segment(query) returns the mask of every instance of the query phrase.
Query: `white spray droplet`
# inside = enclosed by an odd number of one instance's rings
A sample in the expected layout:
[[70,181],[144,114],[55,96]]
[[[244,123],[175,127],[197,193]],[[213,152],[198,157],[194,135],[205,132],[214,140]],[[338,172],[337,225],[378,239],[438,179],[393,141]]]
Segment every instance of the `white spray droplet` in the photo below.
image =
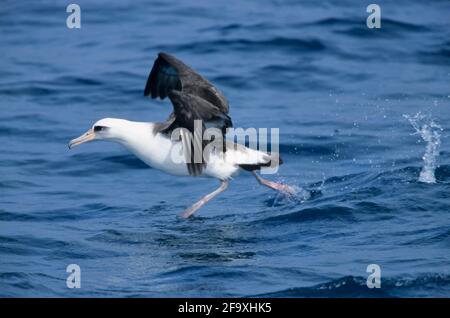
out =
[[436,123],[428,117],[424,115],[419,112],[415,116],[407,115],[403,115],[411,124],[416,131],[417,134],[421,135],[422,140],[426,142],[426,147],[425,152],[422,158],[424,162],[424,166],[423,166],[418,179],[420,182],[429,183],[436,183],[435,170],[437,166],[437,159],[439,155],[439,150],[441,143],[441,136],[440,132],[443,130],[441,126]]

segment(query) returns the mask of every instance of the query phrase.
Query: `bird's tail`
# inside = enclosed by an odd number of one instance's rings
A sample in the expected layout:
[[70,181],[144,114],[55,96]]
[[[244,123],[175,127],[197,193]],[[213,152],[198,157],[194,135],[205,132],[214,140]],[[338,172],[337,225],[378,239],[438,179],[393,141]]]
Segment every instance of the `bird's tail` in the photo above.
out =
[[227,142],[227,156],[231,156],[234,163],[244,170],[251,171],[259,170],[263,167],[276,167],[284,163],[278,153],[264,152],[252,149],[236,143]]
[[247,171],[254,171],[259,170],[263,167],[275,167],[281,165],[283,162],[281,158],[277,152],[277,154],[269,153],[265,153],[269,158],[263,161],[264,162],[252,163],[246,163],[238,164],[240,168],[241,168]]

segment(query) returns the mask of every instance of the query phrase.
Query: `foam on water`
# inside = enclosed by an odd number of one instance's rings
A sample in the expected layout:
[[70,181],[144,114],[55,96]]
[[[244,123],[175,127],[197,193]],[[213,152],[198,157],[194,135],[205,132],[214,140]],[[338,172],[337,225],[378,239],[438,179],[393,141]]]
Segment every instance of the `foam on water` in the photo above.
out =
[[429,183],[436,183],[435,170],[437,166],[437,159],[439,155],[439,150],[441,143],[441,135],[442,127],[433,120],[419,112],[414,115],[402,115],[408,120],[415,130],[416,134],[420,134],[422,140],[426,142],[426,149],[422,158],[424,162],[424,166],[423,166],[418,179],[420,182]]

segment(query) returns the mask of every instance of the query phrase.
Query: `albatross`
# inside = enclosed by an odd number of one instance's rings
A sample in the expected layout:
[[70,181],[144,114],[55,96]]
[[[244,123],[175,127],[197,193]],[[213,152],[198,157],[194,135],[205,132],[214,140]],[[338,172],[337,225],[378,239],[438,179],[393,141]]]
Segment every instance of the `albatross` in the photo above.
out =
[[[257,172],[264,167],[281,165],[282,161],[278,154],[260,151],[226,140],[227,129],[232,127],[232,121],[229,115],[229,103],[221,91],[190,67],[171,55],[161,52],[157,57],[150,72],[144,91],[144,96],[164,100],[167,96],[172,103],[173,111],[165,122],[138,122],[112,118],[105,118],[98,121],[85,133],[69,142],[69,149],[90,141],[101,140],[119,143],[151,167],[173,175],[184,176],[199,176],[215,178],[221,182],[219,187],[196,202],[180,215],[184,218],[188,218],[209,201],[228,188],[229,182],[242,171],[250,171],[259,183],[277,191],[289,194],[295,193],[294,189],[288,185],[275,182],[262,178]],[[216,135],[210,140],[204,140],[204,134],[209,129],[213,129]],[[198,157],[199,147],[201,151]]]

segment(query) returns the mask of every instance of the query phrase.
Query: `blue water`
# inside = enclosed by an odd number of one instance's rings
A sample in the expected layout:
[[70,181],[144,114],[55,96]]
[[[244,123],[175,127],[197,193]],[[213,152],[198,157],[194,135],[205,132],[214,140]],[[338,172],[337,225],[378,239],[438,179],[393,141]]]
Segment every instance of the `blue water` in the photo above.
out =
[[[450,141],[448,137],[450,118],[450,3],[446,1],[377,1],[382,10],[382,29],[368,29],[365,24],[367,3],[359,1],[163,1],[80,1],[82,29],[66,28],[66,1],[1,1],[0,12],[0,296],[103,296],[150,297],[173,296],[273,296],[305,297],[376,296],[391,297],[450,296]],[[221,88],[230,101],[232,119],[236,127],[280,127],[280,149],[284,162],[277,175],[267,177],[300,188],[297,197],[285,198],[260,185],[246,172],[231,182],[230,188],[186,221],[176,215],[218,184],[216,180],[173,177],[149,168],[118,145],[98,142],[84,145],[69,152],[67,142],[87,130],[98,118],[113,117],[142,121],[164,120],[171,110],[171,104],[143,97],[143,86],[158,51],[166,51],[181,58]],[[424,117],[418,125],[426,132],[438,132],[440,147],[430,166],[436,183],[418,181],[425,163],[422,159],[429,145],[403,115],[413,117],[420,113]],[[75,263],[81,267],[81,289],[66,288],[66,266]],[[369,289],[366,285],[368,264],[381,266],[381,289]]]

